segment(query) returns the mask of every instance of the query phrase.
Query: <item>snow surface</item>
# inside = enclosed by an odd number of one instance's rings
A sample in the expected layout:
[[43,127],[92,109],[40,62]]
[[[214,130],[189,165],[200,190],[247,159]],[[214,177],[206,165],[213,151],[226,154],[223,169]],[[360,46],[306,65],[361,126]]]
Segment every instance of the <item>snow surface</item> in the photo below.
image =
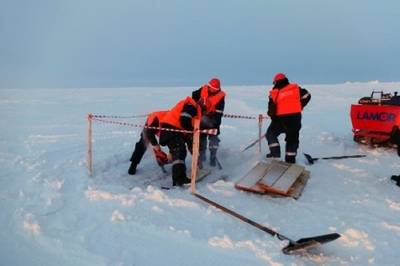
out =
[[[338,231],[342,237],[307,254],[291,256],[284,255],[281,250],[285,243],[208,205],[191,195],[187,189],[160,190],[160,185],[165,178],[151,156],[147,152],[135,176],[128,176],[129,157],[142,129],[94,122],[94,176],[89,178],[86,166],[86,113],[117,115],[141,114],[169,108],[196,88],[38,89],[31,90],[9,89],[0,90],[1,131],[0,136],[0,265],[238,265],[399,265],[400,223],[400,188],[390,182],[390,175],[400,173],[400,159],[392,149],[363,146],[353,142],[349,114],[350,104],[367,95],[374,89],[393,91],[400,88],[400,83],[385,83],[373,82],[305,86],[312,94],[312,100],[304,112],[299,153],[305,152],[317,157],[356,154],[366,154],[367,158],[321,161],[306,167],[312,174],[300,200],[257,195],[236,190],[233,184],[266,155],[265,140],[262,154],[258,154],[256,147],[241,154],[240,148],[258,135],[256,121],[224,118],[223,123],[219,158],[224,170],[214,172],[197,185],[198,191],[209,198],[294,239]],[[227,87],[226,113],[252,115],[265,112],[267,88],[262,86]],[[125,119],[124,121],[142,124],[144,119]],[[306,165],[305,159],[299,155],[298,164]],[[222,175],[226,176],[226,180],[218,180]]]

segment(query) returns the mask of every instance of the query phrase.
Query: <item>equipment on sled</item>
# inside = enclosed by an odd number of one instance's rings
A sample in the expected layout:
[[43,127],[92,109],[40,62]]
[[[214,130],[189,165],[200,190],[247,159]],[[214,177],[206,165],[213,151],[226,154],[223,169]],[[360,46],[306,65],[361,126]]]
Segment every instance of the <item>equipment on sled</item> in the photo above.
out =
[[385,93],[382,91],[373,91],[370,97],[364,97],[359,100],[358,104],[351,104],[351,119],[354,137],[354,141],[365,144],[372,144],[370,145],[378,144],[383,145],[392,143],[393,136],[398,130],[400,126],[400,97],[395,91],[393,95],[390,93]]

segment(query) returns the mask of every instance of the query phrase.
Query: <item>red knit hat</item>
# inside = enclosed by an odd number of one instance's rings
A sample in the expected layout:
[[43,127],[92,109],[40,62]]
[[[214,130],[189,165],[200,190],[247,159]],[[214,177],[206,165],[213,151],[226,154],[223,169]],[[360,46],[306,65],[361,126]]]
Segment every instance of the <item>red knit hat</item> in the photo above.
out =
[[220,80],[218,78],[214,78],[210,80],[208,84],[209,87],[215,90],[219,90],[221,89],[220,84]]
[[274,85],[277,81],[287,78],[285,75],[286,74],[281,73],[277,73],[274,77],[273,79],[273,83]]

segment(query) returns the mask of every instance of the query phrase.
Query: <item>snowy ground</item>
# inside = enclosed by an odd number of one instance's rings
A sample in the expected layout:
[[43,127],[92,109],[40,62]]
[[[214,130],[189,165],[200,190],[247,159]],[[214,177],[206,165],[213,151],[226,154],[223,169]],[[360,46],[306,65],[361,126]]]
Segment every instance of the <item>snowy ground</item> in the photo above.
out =
[[[200,193],[294,239],[333,232],[342,233],[342,238],[315,250],[311,254],[288,256],[281,252],[284,243],[207,205],[191,195],[187,189],[159,190],[163,177],[150,154],[146,155],[135,176],[128,176],[129,158],[141,129],[94,123],[94,177],[88,177],[86,166],[86,114],[132,115],[170,108],[195,88],[149,88],[0,90],[0,212],[0,265],[280,265],[398,265],[400,258],[400,189],[389,181],[391,175],[400,173],[400,160],[394,150],[382,148],[373,149],[353,143],[349,115],[350,104],[367,95],[374,89],[393,91],[400,88],[400,83],[381,83],[375,82],[305,86],[312,94],[312,100],[304,112],[299,153],[306,152],[316,157],[352,154],[366,154],[367,158],[330,161],[319,161],[312,166],[306,166],[311,173],[311,178],[299,200],[256,195],[239,191],[234,188],[234,183],[266,154],[266,145],[263,141],[263,152],[260,156],[255,149],[240,153],[240,148],[258,135],[256,121],[228,119],[223,120],[219,158],[225,170],[215,172],[197,185]],[[266,112],[266,87],[227,87],[226,113],[251,115]],[[143,123],[143,119],[124,120],[135,123]],[[298,163],[305,166],[305,159],[299,156]],[[217,180],[222,174],[227,176],[226,180]]]

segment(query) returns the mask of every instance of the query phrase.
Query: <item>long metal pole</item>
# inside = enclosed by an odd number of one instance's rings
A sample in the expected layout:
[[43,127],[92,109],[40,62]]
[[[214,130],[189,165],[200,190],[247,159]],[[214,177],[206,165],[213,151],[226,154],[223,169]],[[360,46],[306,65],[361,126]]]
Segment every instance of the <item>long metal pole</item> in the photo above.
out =
[[273,236],[277,236],[279,240],[287,240],[292,243],[296,242],[283,235],[256,222],[244,216],[217,203],[195,192],[192,192],[193,195],[200,199],[217,208],[223,211],[224,212],[229,214],[251,225]]

